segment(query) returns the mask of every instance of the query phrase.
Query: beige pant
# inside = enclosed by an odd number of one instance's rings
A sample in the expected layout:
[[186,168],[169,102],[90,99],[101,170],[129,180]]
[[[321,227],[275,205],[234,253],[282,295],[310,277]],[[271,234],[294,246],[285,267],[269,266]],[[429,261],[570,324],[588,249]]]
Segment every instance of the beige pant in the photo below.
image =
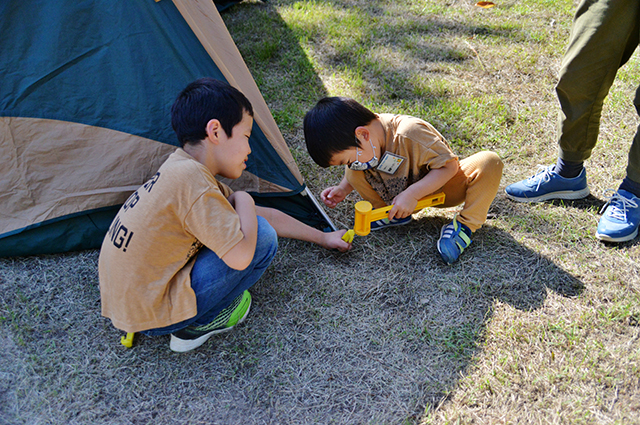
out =
[[460,167],[456,175],[434,193],[445,192],[445,203],[435,207],[440,209],[465,204],[457,219],[461,223],[466,224],[474,233],[486,221],[488,210],[497,193],[502,175],[503,163],[496,153],[489,151],[482,151],[460,161]]

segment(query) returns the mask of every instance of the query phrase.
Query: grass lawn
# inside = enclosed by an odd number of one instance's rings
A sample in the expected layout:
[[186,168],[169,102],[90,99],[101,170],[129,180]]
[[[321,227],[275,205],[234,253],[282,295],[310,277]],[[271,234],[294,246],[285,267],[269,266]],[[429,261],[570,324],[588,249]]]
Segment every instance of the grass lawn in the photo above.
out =
[[[119,345],[120,333],[100,313],[96,251],[0,260],[0,424],[485,424],[503,423],[640,424],[640,246],[638,239],[618,245],[602,244],[594,236],[607,188],[616,189],[625,174],[628,149],[639,122],[632,100],[640,80],[639,52],[621,70],[605,105],[599,142],[586,166],[592,195],[583,200],[529,205],[507,201],[502,188],[535,172],[538,164],[548,165],[556,160],[555,126],[558,108],[554,87],[576,4],[568,0],[495,0],[495,8],[477,8],[472,0],[421,1],[319,0],[258,0],[235,5],[222,15],[276,119],[310,189],[315,193],[340,181],[342,169],[319,169],[307,155],[302,132],[302,116],[321,96],[351,96],[376,112],[408,113],[432,122],[462,158],[485,148],[499,153],[505,164],[501,188],[485,224],[459,262],[449,267],[440,260],[435,247],[441,225],[451,220],[456,210],[424,210],[408,225],[357,238],[351,252],[343,254],[283,238],[275,262],[252,291],[254,303],[246,324],[186,355],[170,352],[167,337],[137,336],[133,349]],[[352,227],[355,192],[328,214],[339,227]]]

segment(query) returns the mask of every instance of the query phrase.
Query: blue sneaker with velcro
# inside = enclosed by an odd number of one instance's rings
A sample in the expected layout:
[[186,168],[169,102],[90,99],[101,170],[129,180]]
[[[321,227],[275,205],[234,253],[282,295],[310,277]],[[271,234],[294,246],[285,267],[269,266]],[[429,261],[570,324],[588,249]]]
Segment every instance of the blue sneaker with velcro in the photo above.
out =
[[590,192],[587,184],[586,173],[584,168],[576,178],[565,178],[556,173],[555,164],[547,167],[539,166],[538,172],[532,177],[510,185],[505,188],[505,192],[510,199],[521,202],[540,202],[553,199],[566,199],[571,200],[580,199],[588,196]]
[[600,240],[610,242],[623,242],[633,240],[638,234],[638,230],[640,222],[640,199],[627,191],[620,189],[617,191],[609,190],[609,193],[613,193],[609,198],[608,202],[605,206],[605,211],[599,222],[596,233],[596,237]]
[[452,222],[443,226],[441,230],[440,238],[437,243],[437,248],[443,260],[448,264],[452,264],[457,261],[460,255],[472,242],[471,237],[472,232],[467,226],[457,221],[455,216]]
[[412,216],[410,215],[406,217],[399,219],[393,218],[395,219],[390,220],[387,218],[382,219],[371,222],[370,230],[373,231],[382,229],[388,227],[408,224],[412,220]]

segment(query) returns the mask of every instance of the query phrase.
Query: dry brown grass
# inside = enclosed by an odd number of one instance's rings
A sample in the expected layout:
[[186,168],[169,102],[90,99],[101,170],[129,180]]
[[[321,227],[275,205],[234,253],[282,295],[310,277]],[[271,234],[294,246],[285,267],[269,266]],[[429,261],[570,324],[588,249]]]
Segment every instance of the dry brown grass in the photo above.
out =
[[[352,252],[340,255],[299,241],[282,240],[274,264],[252,291],[254,302],[248,321],[234,332],[214,339],[190,354],[170,353],[167,338],[138,336],[132,350],[119,345],[120,334],[101,316],[96,274],[98,251],[0,260],[0,321],[3,351],[0,360],[0,423],[51,424],[173,424],[293,424],[322,423],[349,424],[640,423],[640,246],[637,240],[617,246],[599,243],[594,236],[605,188],[616,188],[624,174],[628,146],[639,120],[630,102],[638,82],[638,54],[622,71],[606,106],[600,141],[587,165],[592,196],[582,201],[526,205],[509,202],[500,192],[491,209],[491,217],[457,264],[445,267],[434,249],[441,225],[452,218],[455,210],[426,210],[409,225],[358,238]],[[224,17],[277,119],[313,193],[339,180],[340,170],[319,170],[306,155],[301,133],[301,116],[321,95],[351,95],[380,112],[402,111],[422,116],[438,127],[463,157],[480,149],[495,149],[506,161],[502,186],[533,174],[537,164],[554,162],[556,102],[553,87],[573,8],[571,1],[502,1],[494,9],[475,9],[469,1],[455,0],[440,4],[417,1],[311,1],[274,0],[236,6]],[[354,194],[344,204],[329,213],[337,224],[351,226]]]

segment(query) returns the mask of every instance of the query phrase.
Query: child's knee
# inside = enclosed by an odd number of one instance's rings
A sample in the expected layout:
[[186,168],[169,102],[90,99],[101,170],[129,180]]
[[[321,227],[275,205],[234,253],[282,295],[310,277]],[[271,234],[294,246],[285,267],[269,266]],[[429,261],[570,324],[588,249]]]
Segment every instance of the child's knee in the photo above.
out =
[[503,167],[503,162],[497,153],[490,151],[481,151],[466,158],[460,162],[460,165],[466,175],[495,175],[501,178]]
[[478,174],[492,180],[500,180],[504,166],[502,161],[498,154],[492,151],[483,151],[474,155],[475,157],[472,161]]
[[488,168],[497,171],[501,174],[503,169],[503,163],[501,159],[498,154],[492,151],[483,151],[478,154],[482,155],[482,163],[484,164],[484,168]]

